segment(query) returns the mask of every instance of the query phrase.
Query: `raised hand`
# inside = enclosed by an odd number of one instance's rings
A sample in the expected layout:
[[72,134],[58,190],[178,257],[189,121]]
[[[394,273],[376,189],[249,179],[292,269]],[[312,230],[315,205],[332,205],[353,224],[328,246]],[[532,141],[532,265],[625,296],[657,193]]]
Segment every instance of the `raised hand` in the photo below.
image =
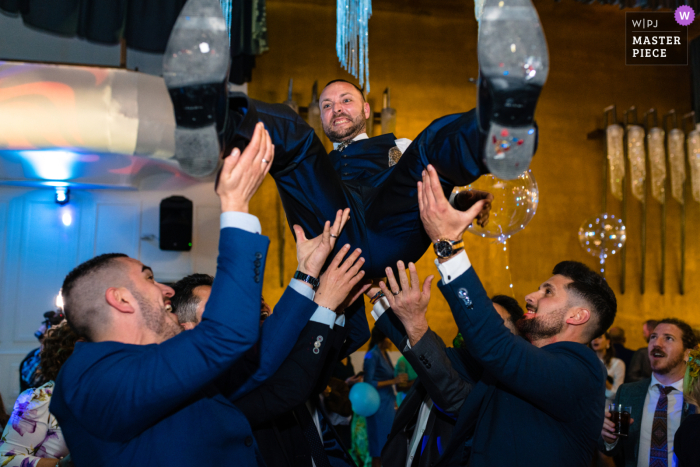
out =
[[[346,300],[355,287],[363,279],[365,272],[360,270],[365,261],[364,258],[360,258],[361,250],[357,249],[345,259],[345,256],[350,249],[350,245],[344,245],[336,255],[328,268],[320,278],[320,284],[314,298],[314,302],[321,306],[325,307],[337,312],[339,308]],[[356,291],[355,289],[354,294],[359,297],[364,290]]]
[[418,199],[421,218],[426,232],[434,243],[439,239],[445,239],[455,241],[460,240],[466,230],[483,210],[487,200],[481,199],[465,212],[460,211],[451,206],[442,189],[437,172],[431,164],[423,172],[422,182],[418,181]]
[[350,208],[344,210],[338,210],[335,220],[331,226],[330,220],[325,222],[323,234],[311,239],[307,239],[303,229],[298,225],[293,226],[294,232],[296,237],[297,249],[298,270],[317,279],[328,256],[333,249],[340,234],[343,228],[350,216]]
[[262,123],[258,123],[250,142],[242,153],[236,148],[229,157],[225,159],[217,181],[216,192],[221,201],[222,212],[234,211],[247,213],[250,200],[257,190],[268,172],[274,159],[274,147],[269,136]]
[[426,317],[427,309],[430,298],[430,291],[433,275],[428,276],[425,280],[421,289],[418,274],[414,263],[409,263],[410,282],[405,270],[405,264],[400,260],[397,264],[400,286],[397,282],[391,267],[386,268],[388,286],[382,281],[379,285],[395,314],[403,324],[406,330],[411,346],[415,345],[429,329]]

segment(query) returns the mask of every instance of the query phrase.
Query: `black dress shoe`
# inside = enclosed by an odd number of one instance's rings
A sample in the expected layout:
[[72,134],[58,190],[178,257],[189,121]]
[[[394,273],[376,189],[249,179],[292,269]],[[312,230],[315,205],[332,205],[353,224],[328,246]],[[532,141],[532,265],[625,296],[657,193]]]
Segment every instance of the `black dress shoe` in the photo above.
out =
[[209,176],[220,168],[223,136],[227,116],[228,80],[230,58],[228,29],[218,0],[188,0],[177,19],[170,36],[163,59],[163,76],[174,107],[176,123],[175,141],[176,145],[175,156],[184,171],[192,176],[201,177]]
[[480,73],[478,86],[477,111],[479,127],[485,140],[481,153],[486,165],[492,174],[502,179],[514,179],[528,168],[536,147],[537,129],[534,123],[534,114],[537,101],[548,74],[549,65],[547,43],[536,11],[530,0],[485,0],[479,31],[478,50]]

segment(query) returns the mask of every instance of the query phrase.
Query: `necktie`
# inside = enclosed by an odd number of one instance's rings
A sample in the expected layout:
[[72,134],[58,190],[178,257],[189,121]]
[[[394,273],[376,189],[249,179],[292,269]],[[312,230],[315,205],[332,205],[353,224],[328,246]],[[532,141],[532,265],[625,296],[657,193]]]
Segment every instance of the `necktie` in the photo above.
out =
[[319,435],[318,430],[305,404],[295,409],[303,434],[307,441],[311,452],[311,455],[316,467],[332,467],[325,452],[323,443]]
[[651,443],[649,467],[668,467],[668,451],[667,430],[668,394],[675,388],[671,387],[664,387],[657,383],[660,394],[654,414],[651,437]]

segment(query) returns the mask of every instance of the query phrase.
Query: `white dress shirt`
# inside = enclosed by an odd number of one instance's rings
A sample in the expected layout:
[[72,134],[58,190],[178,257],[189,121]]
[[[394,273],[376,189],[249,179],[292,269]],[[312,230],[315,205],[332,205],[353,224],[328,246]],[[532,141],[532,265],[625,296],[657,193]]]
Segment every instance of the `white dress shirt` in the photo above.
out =
[[[652,373],[651,384],[646,394],[641,424],[637,467],[648,467],[650,454],[651,442],[651,435],[654,415],[660,394],[659,388],[656,386],[660,383]],[[668,394],[667,431],[668,467],[678,467],[678,461],[673,451],[675,434],[680,425],[684,401],[683,394],[683,378],[670,385],[675,389]]]

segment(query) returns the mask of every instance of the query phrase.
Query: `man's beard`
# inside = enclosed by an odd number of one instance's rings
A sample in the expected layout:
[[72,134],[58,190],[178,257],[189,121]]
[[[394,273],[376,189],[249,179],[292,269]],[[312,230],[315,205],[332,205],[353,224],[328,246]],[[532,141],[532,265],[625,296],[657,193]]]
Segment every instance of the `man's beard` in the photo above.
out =
[[669,373],[676,369],[678,365],[679,365],[685,360],[685,356],[683,352],[680,352],[676,358],[672,359],[668,358],[668,353],[667,356],[666,365],[656,368],[652,367],[652,369],[656,374],[664,375]]
[[563,306],[561,309],[553,311],[548,317],[540,317],[536,316],[529,319],[521,318],[516,322],[516,326],[522,336],[526,338],[530,342],[546,339],[550,338],[558,334],[562,331],[564,323],[562,319],[568,308]]
[[175,322],[166,315],[165,306],[160,309],[148,302],[145,297],[137,292],[131,291],[139,304],[142,314],[143,322],[147,328],[158,336],[164,341],[180,333],[183,330]]
[[[356,136],[366,131],[366,121],[362,112],[354,121],[347,114],[334,115],[327,127],[324,123],[323,128],[325,133],[331,142],[336,143],[342,142],[348,140],[350,140]],[[332,126],[333,121],[340,117],[344,117],[352,120],[352,125],[343,129],[334,130]]]

